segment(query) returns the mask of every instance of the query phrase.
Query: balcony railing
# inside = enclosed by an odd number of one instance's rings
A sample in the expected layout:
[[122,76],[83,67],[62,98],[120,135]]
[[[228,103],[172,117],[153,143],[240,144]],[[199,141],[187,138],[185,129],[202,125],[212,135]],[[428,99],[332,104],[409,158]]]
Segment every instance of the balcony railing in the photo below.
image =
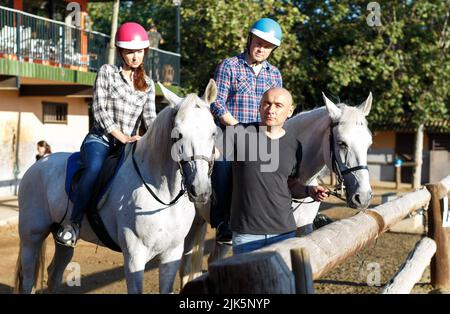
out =
[[[110,36],[98,32],[86,30],[57,21],[30,14],[20,11],[0,6],[0,57],[24,62],[39,63],[51,66],[75,69],[81,71],[91,71],[96,72],[103,64],[107,63],[107,58]],[[180,84],[180,55],[178,54],[157,49],[151,47],[146,60],[146,70],[153,80],[178,85]]]

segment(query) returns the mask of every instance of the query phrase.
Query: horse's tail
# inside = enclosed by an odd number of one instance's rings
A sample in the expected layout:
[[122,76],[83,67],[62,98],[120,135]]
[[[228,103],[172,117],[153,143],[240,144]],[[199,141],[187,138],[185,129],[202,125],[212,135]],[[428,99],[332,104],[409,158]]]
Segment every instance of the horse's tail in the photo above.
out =
[[[40,281],[40,289],[43,290],[44,286],[44,272],[45,268],[46,252],[47,240],[45,239],[42,244],[40,249],[38,258],[36,262],[34,273],[34,280],[33,285],[36,289],[37,282]],[[15,276],[13,293],[19,293],[22,291],[23,275],[21,259],[21,252],[22,250],[20,245],[19,249],[18,258],[17,257]]]
[[14,282],[14,286],[13,293],[18,294],[16,293],[20,293],[22,284],[22,272],[21,253],[21,248],[19,245],[18,259],[17,257],[16,265],[15,269],[16,267]]
[[188,281],[193,280],[202,274],[203,250],[204,252],[204,242],[206,233],[207,225],[206,221],[203,221],[199,229],[196,233],[193,244],[192,253],[192,264],[191,270]]

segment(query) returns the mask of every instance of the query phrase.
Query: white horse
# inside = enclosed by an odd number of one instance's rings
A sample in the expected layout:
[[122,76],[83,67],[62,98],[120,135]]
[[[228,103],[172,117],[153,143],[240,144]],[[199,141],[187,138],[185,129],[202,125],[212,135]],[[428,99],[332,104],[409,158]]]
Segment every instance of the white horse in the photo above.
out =
[[[284,126],[287,131],[295,134],[297,139],[301,142],[303,155],[299,165],[300,182],[306,185],[309,184],[316,185],[319,173],[326,167],[337,174],[338,178],[345,186],[347,206],[361,210],[367,208],[372,197],[367,164],[367,151],[372,142],[372,137],[367,125],[366,117],[370,112],[372,97],[371,92],[367,99],[358,107],[350,107],[342,103],[336,105],[324,95],[325,106],[309,111],[298,114],[287,121]],[[209,220],[209,203],[201,206],[196,206],[197,215],[185,243],[185,251],[193,254],[185,254],[180,271],[181,283],[183,285],[201,274],[201,260],[198,256],[203,255],[203,243],[198,243],[199,239],[204,239],[206,224]],[[294,215],[300,235],[305,235],[313,231],[313,222],[318,212],[320,203],[314,201],[310,198],[305,198],[298,203],[293,203]],[[214,241],[215,246],[208,262],[224,257],[229,250],[230,245],[220,245]]]
[[[108,198],[101,208],[100,215],[110,236],[120,247],[123,253],[126,282],[129,293],[142,293],[145,264],[155,258],[159,258],[159,288],[161,293],[171,293],[183,250],[183,242],[192,224],[195,214],[194,202],[204,202],[210,198],[211,190],[210,173],[213,161],[214,140],[216,128],[208,105],[216,99],[217,91],[215,83],[211,80],[202,99],[192,93],[183,99],[161,86],[165,97],[169,100],[170,105],[160,112],[151,127],[136,145],[134,155],[137,167],[133,163],[132,145],[127,145],[125,151],[126,157],[111,186]],[[59,222],[65,214],[68,197],[64,189],[66,166],[69,153],[57,153],[50,156],[32,166],[25,174],[21,182],[19,194],[19,223],[20,247],[16,277],[16,292],[31,293],[36,281],[35,271],[44,266],[45,261],[38,258],[46,255],[43,243],[49,234],[52,223]],[[48,270],[48,287],[51,292],[56,292],[62,280],[63,272],[73,255],[73,248],[55,244],[55,254]],[[92,243],[99,243],[86,218],[81,231],[81,238]],[[169,205],[178,195],[181,196],[175,204]],[[183,185],[189,197],[182,196]],[[71,205],[65,217],[70,217]],[[160,201],[157,201],[150,191],[154,193]],[[138,169],[142,176],[138,175]]]

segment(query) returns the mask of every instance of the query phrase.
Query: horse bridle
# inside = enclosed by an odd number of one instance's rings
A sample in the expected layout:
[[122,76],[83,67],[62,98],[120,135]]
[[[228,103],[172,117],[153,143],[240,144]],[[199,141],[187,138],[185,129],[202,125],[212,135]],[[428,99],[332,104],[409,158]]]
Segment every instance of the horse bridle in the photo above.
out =
[[[345,200],[342,196],[344,187],[344,180],[343,176],[356,171],[361,170],[368,170],[368,165],[360,165],[346,169],[342,169],[336,157],[336,154],[334,142],[334,136],[333,131],[334,127],[338,126],[340,122],[333,122],[330,126],[330,133],[329,137],[330,149],[330,155],[332,167],[333,172],[336,174],[338,183],[334,190],[334,191],[329,190],[329,194],[333,195],[345,201]],[[345,161],[342,165],[346,166]],[[338,192],[340,189],[340,193]]]
[[[136,143],[134,141],[132,151],[132,159],[134,167],[145,187],[156,200],[163,205],[170,206],[178,202],[179,199],[187,192],[184,183],[184,173],[183,168],[184,164],[197,160],[204,160],[208,162],[209,169],[208,170],[208,177],[211,177],[214,161],[214,145],[213,148],[212,155],[208,158],[207,156],[201,155],[195,155],[187,159],[187,160],[179,158],[177,162],[182,178],[181,186],[180,191],[174,199],[168,203],[166,203],[159,199],[157,195],[154,193],[150,187],[145,181],[135,159],[134,155],[136,147]],[[174,142],[175,144],[175,139]]]
[[208,177],[211,177],[212,172],[214,163],[214,148],[213,146],[213,151],[211,157],[208,157],[204,155],[194,155],[186,159],[181,159],[177,162],[182,176],[184,179],[184,172],[182,167],[187,163],[198,160],[203,160],[208,162]]

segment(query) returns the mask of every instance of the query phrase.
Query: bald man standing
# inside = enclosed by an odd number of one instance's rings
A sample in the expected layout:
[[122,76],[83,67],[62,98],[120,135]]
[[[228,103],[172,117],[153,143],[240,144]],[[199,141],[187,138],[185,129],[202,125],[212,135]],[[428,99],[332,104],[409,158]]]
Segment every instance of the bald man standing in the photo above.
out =
[[320,202],[327,196],[324,188],[320,186],[304,186],[298,181],[297,164],[301,158],[301,145],[293,135],[288,133],[283,127],[285,121],[293,114],[294,108],[291,94],[285,88],[271,88],[265,92],[260,102],[259,112],[261,119],[261,123],[245,124],[239,124],[234,127],[234,136],[240,139],[234,141],[234,157],[232,162],[233,184],[230,221],[233,234],[233,254],[239,254],[255,250],[267,245],[295,236],[296,226],[291,205],[292,198],[303,198],[309,196]]

